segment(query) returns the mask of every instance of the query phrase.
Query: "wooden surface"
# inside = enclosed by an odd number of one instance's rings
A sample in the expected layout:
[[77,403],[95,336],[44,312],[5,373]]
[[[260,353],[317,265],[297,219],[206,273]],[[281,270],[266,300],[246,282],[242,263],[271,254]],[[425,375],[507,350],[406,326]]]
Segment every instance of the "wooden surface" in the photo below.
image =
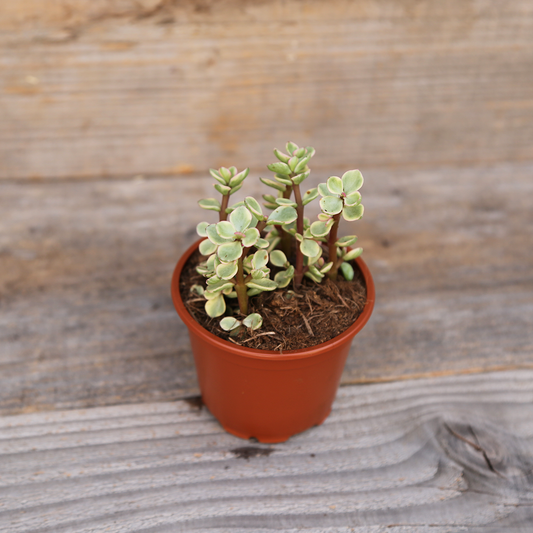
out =
[[[2,182],[0,190],[0,414],[168,400],[199,394],[186,330],[173,309],[169,291],[171,273],[184,248],[196,239],[194,228],[199,221],[214,217],[196,206],[196,199],[212,195],[211,178],[92,181]],[[364,219],[342,230],[357,233],[376,283],[377,297],[373,318],[355,340],[343,377],[343,384],[408,379],[413,377],[532,367],[533,295],[533,255],[531,247],[533,226],[533,164],[502,165],[490,167],[443,168],[413,172],[364,169],[366,181],[362,191],[366,209]],[[251,174],[242,190],[255,196],[264,188]],[[330,175],[317,173],[314,183]]]
[[360,166],[418,166],[491,163],[532,160],[533,116],[533,5],[530,0],[476,0],[356,0],[189,1],[157,0],[19,0],[0,2],[0,178],[131,176],[144,173],[172,174],[187,173],[225,164],[261,168],[270,161],[266,147],[281,146],[289,139],[318,148],[315,167],[350,166],[355,159]]
[[11,533],[166,532],[264,533],[273,531],[319,533],[509,533],[530,532],[533,521],[533,371],[517,371],[341,388],[332,413],[325,423],[283,443],[267,446],[244,441],[225,433],[209,413],[182,401],[53,412],[0,418],[0,530]]

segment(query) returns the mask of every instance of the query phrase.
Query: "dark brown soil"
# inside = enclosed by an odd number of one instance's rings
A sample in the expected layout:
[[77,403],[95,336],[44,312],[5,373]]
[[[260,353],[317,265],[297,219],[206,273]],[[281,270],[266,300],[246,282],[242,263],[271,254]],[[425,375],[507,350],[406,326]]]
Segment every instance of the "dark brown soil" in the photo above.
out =
[[[205,278],[197,273],[195,268],[204,258],[196,251],[188,261],[182,273],[180,281],[180,292],[184,303],[189,312],[198,323],[216,336],[244,346],[265,350],[286,351],[310,347],[328,341],[346,330],[360,315],[366,302],[366,289],[363,276],[354,262],[355,278],[351,282],[344,280],[341,274],[336,282],[326,279],[319,285],[305,278],[301,287],[293,296],[287,292],[293,288],[290,284],[287,288],[263,293],[249,299],[249,313],[258,312],[263,318],[263,325],[259,330],[251,331],[244,328],[238,336],[232,337],[218,325],[222,317],[209,318],[204,311],[205,299],[189,291],[193,284],[205,286]],[[225,298],[228,306],[226,316],[238,316],[239,311],[236,300]]]

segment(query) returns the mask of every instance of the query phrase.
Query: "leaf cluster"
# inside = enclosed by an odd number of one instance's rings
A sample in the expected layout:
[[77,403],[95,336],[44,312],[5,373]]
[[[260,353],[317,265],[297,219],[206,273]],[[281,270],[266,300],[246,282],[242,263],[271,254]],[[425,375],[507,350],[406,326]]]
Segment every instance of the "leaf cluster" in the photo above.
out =
[[[326,182],[301,194],[300,186],[310,174],[309,163],[316,151],[311,147],[301,148],[289,141],[285,152],[275,149],[276,162],[267,166],[274,174],[273,179],[260,177],[262,183],[274,190],[274,194],[263,194],[264,207],[271,212],[266,216],[258,200],[248,196],[242,201],[229,206],[229,197],[241,188],[250,169],[239,172],[236,167],[211,169],[210,174],[215,180],[214,188],[221,194],[221,200],[209,198],[198,201],[201,208],[219,212],[219,221],[215,223],[201,222],[197,227],[198,234],[205,238],[200,244],[198,251],[207,258],[196,268],[206,279],[206,288],[196,285],[190,289],[206,299],[205,310],[210,317],[219,317],[226,314],[220,323],[221,328],[236,336],[245,329],[256,330],[262,326],[262,317],[256,313],[248,314],[248,299],[263,292],[292,285],[297,290],[304,275],[319,284],[327,274],[334,280],[339,269],[347,280],[353,279],[354,273],[350,261],[361,254],[363,248],[348,248],[357,240],[356,236],[337,238],[337,231],[341,217],[348,221],[360,220],[364,211],[359,190],[363,184],[363,178],[359,170],[350,170],[341,177],[331,176]],[[304,216],[304,207],[320,196],[321,212],[313,223]],[[227,303],[237,300],[237,307]]]

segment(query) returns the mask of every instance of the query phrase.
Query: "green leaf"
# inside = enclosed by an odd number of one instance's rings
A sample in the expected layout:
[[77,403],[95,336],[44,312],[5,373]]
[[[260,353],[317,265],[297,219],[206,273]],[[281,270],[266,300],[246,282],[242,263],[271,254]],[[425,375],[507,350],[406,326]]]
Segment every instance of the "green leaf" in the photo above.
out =
[[223,195],[225,196],[229,194],[231,190],[231,187],[222,185],[217,183],[218,184],[214,184],[214,188]]
[[262,269],[258,269],[256,270],[252,270],[251,275],[254,281],[255,280],[259,280],[268,277],[267,273],[265,273]]
[[295,185],[299,185],[300,184],[309,176],[310,172],[311,171],[306,171],[306,172],[299,174],[298,175],[293,177],[292,180]]
[[286,186],[282,184],[272,180],[264,178],[259,178],[261,182],[268,186],[278,190],[278,191],[285,192],[286,188]]
[[314,156],[316,152],[314,148],[310,146],[309,146],[307,147],[306,148],[306,154],[311,157],[313,157]]
[[361,200],[361,194],[357,191],[356,191],[344,197],[344,205],[347,206],[355,206],[360,204]]
[[329,218],[326,222],[322,221],[316,221],[311,224],[310,229],[311,234],[315,237],[322,237],[326,236],[329,232],[334,223],[333,219]]
[[263,219],[263,215],[262,210],[260,205],[255,198],[251,197],[246,197],[244,201],[249,210],[260,220],[262,220]]
[[344,262],[340,265],[340,268],[344,277],[347,281],[352,281],[354,277],[354,270],[350,263]]
[[217,250],[217,255],[222,262],[231,262],[241,257],[243,250],[242,246],[240,242],[236,241],[236,242],[227,243],[219,246]]
[[300,245],[300,249],[303,254],[308,257],[313,257],[320,253],[320,248],[319,244],[315,241],[310,239],[304,239]]
[[230,331],[234,329],[239,327],[242,323],[240,321],[233,317],[224,317],[220,322],[220,326],[223,330],[228,331]]
[[326,183],[322,183],[318,185],[318,190],[321,196],[326,197],[332,195],[327,187]]
[[275,250],[271,252],[270,257],[270,262],[275,266],[280,267],[284,267],[287,263],[288,261],[286,256],[284,252],[280,250]]
[[231,222],[227,221],[221,221],[216,224],[216,230],[219,236],[227,240],[225,241],[231,240],[231,241],[235,240],[235,229]]
[[228,288],[232,289],[234,284],[229,281],[220,279],[218,276],[214,276],[207,280],[208,287],[204,293],[204,296],[208,299],[212,299],[220,292]]
[[299,161],[294,170],[295,173],[299,173],[305,170],[307,164],[310,160],[311,158],[312,157],[308,156]]
[[318,197],[319,193],[317,188],[312,188],[314,189],[310,189],[303,195],[302,200],[302,204],[305,206]]
[[221,316],[226,310],[226,304],[223,296],[220,294],[215,298],[211,299],[206,302],[205,306],[205,310],[208,316],[212,317],[210,318]]
[[252,268],[255,269],[260,269],[266,266],[268,262],[269,256],[268,252],[265,250],[259,250],[253,255],[252,262]]
[[207,236],[206,229],[209,224],[208,222],[201,222],[197,225],[196,230],[198,235],[202,237],[206,237]]
[[297,219],[297,214],[296,210],[292,207],[288,206],[280,206],[272,212],[268,218],[267,224],[288,224],[292,222]]
[[211,254],[213,255],[210,255],[205,263],[208,269],[209,268],[213,272],[220,263],[215,253]]
[[277,204],[275,204],[265,203],[264,206],[266,208],[272,210],[276,209],[278,207]]
[[327,187],[331,194],[340,195],[343,191],[343,184],[342,179],[336,176],[331,176],[327,181]]
[[257,242],[260,237],[260,233],[258,229],[256,228],[249,228],[244,232],[245,236],[242,240],[242,244],[244,247],[248,247],[256,245]]
[[203,287],[200,285],[195,284],[190,287],[190,292],[194,293],[200,296],[202,296],[204,293],[204,287]]
[[233,194],[242,188],[242,184],[240,184],[232,188],[231,189],[229,193],[231,195]]
[[249,168],[246,168],[246,169],[237,174],[236,174],[231,178],[229,182],[229,186],[234,187],[235,187],[241,184],[248,175],[249,173]]
[[225,179],[228,184],[229,182],[230,178],[231,180],[232,175],[231,171],[227,168],[225,167],[221,167],[219,170],[219,174]]
[[209,171],[212,177],[216,179],[221,185],[225,185],[227,184],[226,180],[222,177],[218,171],[214,169],[209,169]]
[[217,224],[212,224],[206,227],[206,232],[209,239],[209,240],[215,244],[219,245],[231,242],[232,239],[229,239],[221,237],[218,233],[216,228]]
[[236,274],[238,270],[237,262],[235,261],[230,263],[223,263],[216,267],[216,272],[217,276],[224,280],[229,280],[233,278]]
[[260,328],[263,324],[263,320],[261,316],[257,313],[251,313],[253,314],[249,314],[245,319],[244,317],[243,324],[247,327],[253,329],[251,330],[256,330]]
[[292,156],[299,148],[296,144],[292,142],[288,142],[286,146],[286,149],[288,153]]
[[335,244],[340,247],[344,247],[349,246],[357,241],[357,236],[344,236],[337,240]]
[[276,163],[274,163],[267,165],[268,169],[275,173],[278,173],[283,175],[287,175],[291,174],[291,169],[288,164],[280,162]]
[[270,244],[268,240],[261,238],[259,238],[254,245],[257,248],[261,249],[268,248]]
[[265,194],[261,196],[263,197],[262,198],[268,203],[274,204],[276,201],[276,197],[272,196],[274,195]]
[[296,156],[292,156],[294,157],[291,157],[288,163],[287,163],[292,171],[294,172],[295,169],[299,162],[299,158]]
[[306,153],[306,149],[302,147],[301,147],[293,154],[299,158],[303,157]]
[[285,198],[277,198],[276,201],[277,205],[281,205],[281,206],[285,205],[293,207],[297,207],[297,202],[296,204],[293,200]]
[[322,279],[323,277],[323,275],[316,266],[312,265],[310,265],[308,271],[318,278]]
[[316,283],[320,283],[322,280],[324,276],[319,273],[318,275],[314,273],[310,270],[308,270],[304,275],[309,278],[316,282]]
[[294,266],[290,265],[287,269],[279,272],[275,275],[274,280],[276,284],[277,284],[279,288],[284,288],[290,283],[294,276],[295,271]]
[[342,177],[343,187],[344,192],[349,195],[354,192],[360,189],[363,184],[364,180],[362,175],[359,170],[351,170],[344,173]]
[[221,208],[221,205],[219,201],[213,198],[205,198],[207,199],[202,199],[198,201],[198,205],[202,208],[207,210],[211,210],[219,212]]
[[247,229],[252,221],[252,214],[247,207],[241,206],[234,210],[229,216],[230,221],[235,229],[235,231],[242,232]]
[[337,197],[333,196],[325,196],[320,200],[320,204],[321,208],[325,213],[329,215],[333,215],[337,214],[341,212],[343,208],[343,203],[341,199]]
[[363,248],[359,247],[350,251],[343,256],[343,260],[345,261],[349,261],[354,259],[358,257],[362,254],[363,250]]
[[203,241],[202,241],[199,246],[199,250],[202,255],[206,256],[210,255],[215,252],[217,248],[217,244],[216,244],[212,242],[208,239],[207,239]]
[[249,289],[247,292],[248,297],[255,296],[262,293],[264,291],[255,288],[253,289]]
[[286,185],[287,186],[291,186],[294,184],[293,183],[290,178],[287,177],[280,174],[276,174],[275,176],[275,180],[282,184]]
[[352,221],[360,219],[363,215],[364,211],[364,205],[360,204],[356,206],[346,206],[343,211],[343,215],[344,219],[348,221]]
[[326,222],[332,218],[328,215],[324,213],[319,213],[317,217],[320,220]]
[[274,149],[274,153],[278,160],[284,163],[288,163],[290,156],[287,155],[277,149]]
[[262,291],[269,291],[273,290],[277,288],[277,284],[273,281],[267,278],[262,279],[254,280],[253,279],[246,283],[246,287],[253,289],[258,289]]
[[334,263],[332,262],[328,262],[321,268],[320,269],[320,273],[323,274],[324,274],[330,271]]

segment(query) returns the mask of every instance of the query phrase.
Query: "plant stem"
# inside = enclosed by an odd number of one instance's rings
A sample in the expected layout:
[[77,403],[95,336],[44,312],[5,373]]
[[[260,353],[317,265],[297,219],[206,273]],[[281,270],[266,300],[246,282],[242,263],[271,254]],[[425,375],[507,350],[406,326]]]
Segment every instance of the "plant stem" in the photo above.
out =
[[225,195],[222,195],[222,199],[221,206],[219,214],[219,221],[226,221],[227,219],[227,215],[226,210],[228,206],[229,200],[229,194]]
[[[296,210],[297,212],[297,233],[303,236],[304,228],[304,207],[302,201],[299,185],[294,184],[293,189],[297,206]],[[300,287],[303,276],[303,254],[300,249],[300,247],[297,243],[296,250],[295,273],[293,283],[296,290]]]
[[336,247],[337,236],[339,224],[341,213],[340,213],[333,216],[334,223],[330,231],[328,240],[329,258],[329,262],[333,262],[333,265],[331,269],[328,273],[329,278],[334,281],[337,279],[338,268],[337,245]]
[[[281,225],[275,225],[281,239],[280,248],[285,254],[288,258],[291,256],[292,248],[292,236],[284,230],[283,230]],[[293,188],[290,186],[286,186],[286,190],[283,193],[283,198],[290,199],[292,192]]]
[[248,315],[248,301],[247,288],[245,284],[244,275],[243,260],[242,256],[237,262],[238,270],[236,276],[236,282],[235,288],[237,295],[239,306],[240,313],[243,315]]

